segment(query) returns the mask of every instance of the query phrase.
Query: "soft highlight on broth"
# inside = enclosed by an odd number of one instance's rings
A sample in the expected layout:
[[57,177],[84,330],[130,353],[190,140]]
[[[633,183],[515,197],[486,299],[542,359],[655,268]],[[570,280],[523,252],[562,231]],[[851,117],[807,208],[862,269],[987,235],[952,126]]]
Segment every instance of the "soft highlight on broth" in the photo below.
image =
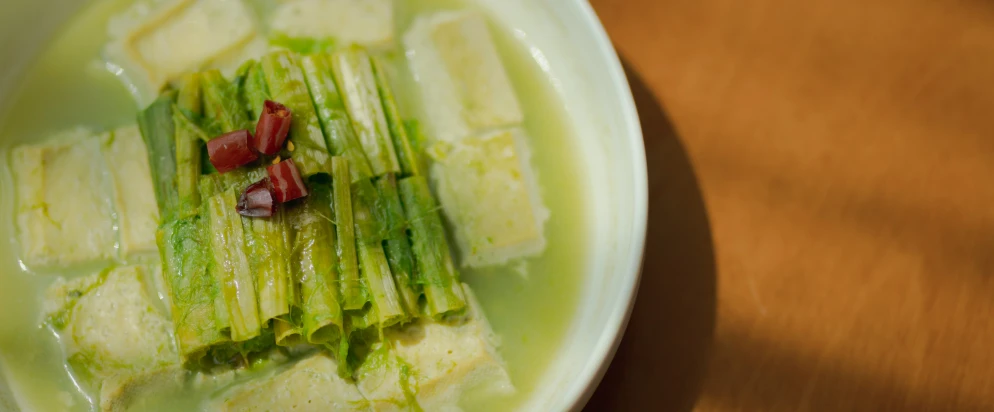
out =
[[[0,272],[5,286],[0,292],[0,353],[10,382],[21,403],[40,410],[88,410],[98,403],[97,394],[69,374],[61,348],[52,332],[42,325],[42,296],[59,276],[71,281],[97,272],[107,264],[94,263],[62,268],[29,269],[19,258],[21,248],[14,223],[15,189],[8,159],[14,146],[36,142],[75,126],[108,131],[134,123],[135,113],[146,105],[135,106],[132,93],[102,64],[102,51],[107,40],[106,27],[110,17],[126,9],[133,2],[126,0],[94,2],[82,10],[53,41],[30,70],[0,120],[0,154],[4,160],[0,173],[0,234],[9,243],[0,249]],[[500,27],[488,25],[519,101],[541,195],[550,216],[544,225],[545,249],[540,255],[482,268],[459,267],[460,279],[471,287],[500,342],[499,351],[517,391],[509,397],[475,397],[467,393],[462,407],[468,410],[508,410],[522,404],[538,384],[546,367],[561,346],[575,310],[579,278],[583,269],[588,219],[582,202],[583,174],[575,160],[565,116],[547,81],[522,45]],[[262,370],[231,377],[229,382],[178,396],[165,393],[152,396],[133,406],[142,410],[189,410],[205,407],[218,396],[217,389],[249,384],[270,372]],[[460,1],[415,0],[396,2],[394,13],[395,42],[399,43],[418,15],[446,10],[473,10],[473,5]],[[418,116],[420,101],[402,55],[388,60],[401,116]],[[263,13],[274,8],[271,2],[255,1],[250,3]],[[450,224],[448,229],[457,261],[465,251],[456,252],[457,239]],[[136,257],[128,263],[155,264],[155,258]]]

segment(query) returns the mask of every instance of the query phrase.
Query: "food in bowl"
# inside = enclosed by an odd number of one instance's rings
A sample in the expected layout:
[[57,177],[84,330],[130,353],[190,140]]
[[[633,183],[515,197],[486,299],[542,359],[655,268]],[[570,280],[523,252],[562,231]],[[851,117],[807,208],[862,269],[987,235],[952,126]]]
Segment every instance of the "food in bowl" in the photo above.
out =
[[[237,0],[140,0],[97,2],[78,16],[39,62],[0,126],[7,179],[2,195],[11,209],[0,230],[12,237],[14,257],[5,259],[3,301],[20,303],[19,311],[6,311],[0,342],[5,366],[25,408],[113,410],[505,410],[520,405],[537,384],[547,362],[559,346],[574,309],[586,224],[579,216],[583,205],[567,128],[548,87],[514,40],[467,3],[434,1],[344,0],[247,1]],[[64,44],[94,45],[90,54]],[[38,96],[63,96],[38,104]]]

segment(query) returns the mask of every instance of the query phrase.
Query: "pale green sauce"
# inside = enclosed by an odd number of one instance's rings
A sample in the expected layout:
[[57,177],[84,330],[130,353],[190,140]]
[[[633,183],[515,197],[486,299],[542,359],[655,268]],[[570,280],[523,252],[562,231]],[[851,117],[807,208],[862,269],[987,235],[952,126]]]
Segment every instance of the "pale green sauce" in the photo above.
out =
[[[25,272],[19,265],[13,215],[14,192],[7,164],[7,147],[40,140],[53,133],[77,125],[106,129],[134,122],[137,107],[126,89],[100,65],[99,54],[106,39],[107,18],[125,8],[131,0],[109,0],[92,3],[68,23],[28,71],[5,113],[0,114],[0,158],[4,159],[0,176],[0,241],[0,278],[0,354],[17,397],[32,410],[89,410],[90,403],[75,387],[64,366],[62,354],[54,335],[39,325],[41,293],[56,275],[71,277],[93,273],[80,270],[66,270],[58,274]],[[588,235],[588,213],[583,202],[586,189],[562,106],[547,80],[521,44],[502,28],[492,27],[526,115],[526,124],[545,203],[552,214],[545,227],[548,244],[546,252],[539,258],[492,269],[462,271],[462,277],[476,292],[496,333],[501,337],[500,353],[506,361],[518,393],[513,397],[464,405],[468,410],[510,410],[530,397],[557,351],[565,344],[564,338],[576,309]],[[429,10],[467,7],[461,0],[420,0],[399,4],[397,11],[398,38],[417,13]],[[168,405],[167,410],[188,410],[190,403]]]

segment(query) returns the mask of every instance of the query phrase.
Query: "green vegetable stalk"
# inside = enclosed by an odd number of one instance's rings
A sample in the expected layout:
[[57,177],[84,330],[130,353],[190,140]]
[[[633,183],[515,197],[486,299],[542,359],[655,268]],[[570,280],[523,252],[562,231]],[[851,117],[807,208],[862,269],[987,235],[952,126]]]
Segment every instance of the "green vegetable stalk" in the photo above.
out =
[[336,85],[327,61],[327,56],[321,55],[308,55],[301,59],[303,71],[316,111],[326,138],[328,148],[334,156],[342,156],[348,159],[353,181],[372,178],[373,174],[368,160],[350,121],[341,96]]
[[302,332],[302,327],[297,325],[300,323],[299,318],[299,308],[293,308],[291,317],[278,318],[274,320],[273,328],[275,336],[275,343],[279,346],[288,347],[303,343]]
[[282,240],[287,249],[284,257],[287,269],[287,299],[289,307],[289,313],[273,320],[273,326],[276,344],[280,346],[292,346],[302,342],[301,338],[302,328],[300,319],[301,305],[301,296],[299,280],[295,266],[298,258],[293,237],[294,231],[290,223],[298,212],[292,209],[284,210],[279,211]]
[[[251,275],[248,254],[245,247],[245,233],[243,229],[241,217],[236,211],[238,196],[236,189],[232,188],[215,194],[206,200],[209,238],[214,261],[211,270],[220,286],[221,294],[228,315],[231,339],[236,342],[246,341],[259,335],[262,328],[257,301],[255,280]],[[204,178],[210,180],[212,175]]]
[[246,110],[249,113],[251,122],[256,123],[261,115],[262,110],[265,100],[270,100],[269,92],[264,73],[260,64],[254,61],[250,61],[240,88],[242,102],[245,104]]
[[397,155],[401,170],[402,176],[415,176],[423,174],[421,162],[410,141],[403,121],[400,116],[396,102],[381,62],[376,58],[370,58],[371,66],[376,80],[376,84],[388,126],[391,139]]
[[241,217],[247,240],[246,247],[251,269],[255,275],[257,287],[259,314],[263,322],[290,314],[291,284],[291,278],[288,266],[291,257],[289,249],[285,243],[283,215],[282,211],[278,211],[274,216],[267,218],[251,218]]
[[185,76],[177,96],[177,105],[184,115],[191,121],[195,123],[199,121],[203,114],[202,77],[201,73],[192,73]]
[[179,197],[176,189],[177,183],[174,118],[173,113],[175,93],[166,93],[161,96],[138,115],[138,124],[148,152],[149,164],[153,178],[155,195],[162,222],[169,222],[175,219],[178,211]]
[[187,75],[179,92],[176,106],[173,109],[173,118],[175,137],[175,156],[177,175],[178,213],[180,218],[185,218],[198,214],[201,201],[198,185],[199,178],[202,171],[201,157],[207,137],[194,121],[202,117],[201,90],[201,77],[199,73]]
[[415,159],[421,162],[419,170],[423,171],[427,169],[425,165],[426,159],[425,153],[426,153],[428,142],[419,121],[414,119],[408,119],[403,122],[404,129],[408,137],[408,139],[415,153]]
[[286,106],[292,113],[289,141],[293,144],[294,149],[290,154],[304,177],[320,173],[328,174],[331,170],[330,157],[315,109],[296,55],[283,51],[264,56],[261,60],[261,67],[272,99]]
[[177,173],[178,214],[181,219],[198,214],[201,201],[198,185],[199,178],[201,174],[201,153],[203,149],[202,131],[184,115],[182,110],[178,109],[173,111],[174,121]]
[[376,207],[378,220],[385,226],[385,250],[390,269],[405,309],[410,315],[416,315],[420,313],[418,301],[422,289],[414,282],[415,272],[415,265],[410,243],[407,233],[408,225],[398,192],[395,175],[389,174],[377,180],[376,185],[379,194]]
[[375,176],[401,172],[399,161],[390,137],[390,130],[383,110],[371,61],[368,55],[363,49],[354,47],[334,52],[331,57],[332,67],[336,83],[344,101],[347,112]]
[[461,312],[467,306],[451,256],[450,250],[435,200],[432,196],[426,179],[421,175],[400,180],[398,186],[406,217],[410,225],[412,248],[417,265],[418,277],[417,282],[423,286],[427,304],[427,312],[436,319],[452,314]]
[[341,337],[344,325],[339,296],[337,258],[336,252],[337,244],[331,220],[332,212],[331,208],[332,194],[327,184],[311,184],[309,195],[303,204],[298,206],[294,227],[296,228],[295,247],[297,254],[293,259],[300,284],[304,336],[309,343],[322,344],[335,341]]
[[373,214],[372,208],[378,197],[375,187],[367,180],[361,180],[352,184],[352,199],[353,213],[361,277],[363,284],[368,287],[372,303],[377,315],[377,322],[380,328],[388,327],[407,319],[407,314],[402,303],[385,253],[382,246],[383,238],[383,230],[381,224]]
[[353,221],[353,213],[351,189],[350,165],[346,158],[337,156],[332,158],[333,202],[334,221],[338,240],[336,248],[339,263],[343,309],[348,310],[357,310],[362,309],[367,300],[360,281],[357,259],[355,229]]
[[180,353],[186,364],[199,364],[204,357],[212,348],[229,344],[229,340],[217,327],[218,322],[215,309],[215,301],[219,301],[219,286],[208,270],[211,261],[209,245],[203,237],[204,225],[199,216],[194,216],[165,223],[157,232],[157,238],[164,275],[170,297],[174,334]]

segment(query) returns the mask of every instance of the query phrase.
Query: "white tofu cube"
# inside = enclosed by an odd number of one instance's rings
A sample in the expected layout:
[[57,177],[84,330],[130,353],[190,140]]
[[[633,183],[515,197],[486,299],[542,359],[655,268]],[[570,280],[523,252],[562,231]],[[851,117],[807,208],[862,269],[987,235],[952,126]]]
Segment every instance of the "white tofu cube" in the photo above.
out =
[[101,138],[82,129],[78,129],[57,135],[52,143],[22,146],[13,149],[11,166],[15,180],[17,203],[17,222],[22,250],[22,260],[29,266],[67,265],[115,258],[117,236],[114,229],[114,214],[105,164],[100,151]]
[[111,376],[104,380],[100,387],[100,395],[99,404],[101,412],[118,412],[150,410],[150,404],[155,405],[156,401],[160,401],[168,396],[180,396],[186,379],[189,375],[187,370],[178,365],[148,371],[123,373]]
[[470,306],[463,318],[447,322],[424,320],[398,330],[389,330],[385,332],[389,350],[380,349],[372,355],[379,358],[368,359],[358,372],[357,382],[360,391],[378,411],[408,410],[412,399],[424,410],[439,411],[458,411],[460,397],[467,393],[486,396],[508,395],[516,392],[506,369],[496,350],[496,338],[469,286],[463,285]]
[[109,26],[111,39],[104,53],[109,61],[120,68],[120,74],[131,87],[142,106],[150,103],[164,85],[191,71],[222,66],[242,49],[253,44],[257,34],[253,16],[242,0],[147,0],[137,2],[129,9],[112,20]]
[[156,253],[156,233],[159,217],[145,145],[137,126],[129,126],[113,131],[103,146],[103,153],[110,171],[114,189],[113,198],[117,214],[120,243],[120,251],[123,257],[127,257],[138,254]]
[[455,144],[439,143],[430,151],[436,162],[432,168],[432,175],[444,214],[452,225],[463,266],[481,266],[505,263],[512,259],[536,255],[542,252],[546,245],[543,228],[550,212],[543,206],[535,178],[529,166],[530,153],[524,131],[518,127],[464,139]]
[[478,132],[508,126],[518,125],[523,121],[523,115],[513,87],[488,30],[487,22],[482,15],[474,12],[440,12],[419,17],[404,37],[404,43],[411,71],[419,87],[430,137],[435,139],[454,142]]
[[90,384],[97,384],[104,379],[122,373],[151,370],[177,364],[179,360],[169,331],[171,324],[164,314],[157,309],[146,284],[147,269],[141,266],[125,266],[102,273],[69,281],[60,278],[47,290],[44,309],[48,324],[61,335],[69,363],[77,377],[91,378]]
[[273,13],[269,25],[271,30],[279,34],[294,38],[330,39],[343,46],[357,44],[369,47],[388,45],[394,41],[393,0],[292,0],[280,5]]
[[342,410],[368,410],[368,404],[359,392],[355,385],[339,377],[337,373],[338,363],[325,354],[320,353],[300,361],[289,369],[269,377],[254,380],[236,387],[221,396],[219,410],[224,411],[281,411],[318,412]]

